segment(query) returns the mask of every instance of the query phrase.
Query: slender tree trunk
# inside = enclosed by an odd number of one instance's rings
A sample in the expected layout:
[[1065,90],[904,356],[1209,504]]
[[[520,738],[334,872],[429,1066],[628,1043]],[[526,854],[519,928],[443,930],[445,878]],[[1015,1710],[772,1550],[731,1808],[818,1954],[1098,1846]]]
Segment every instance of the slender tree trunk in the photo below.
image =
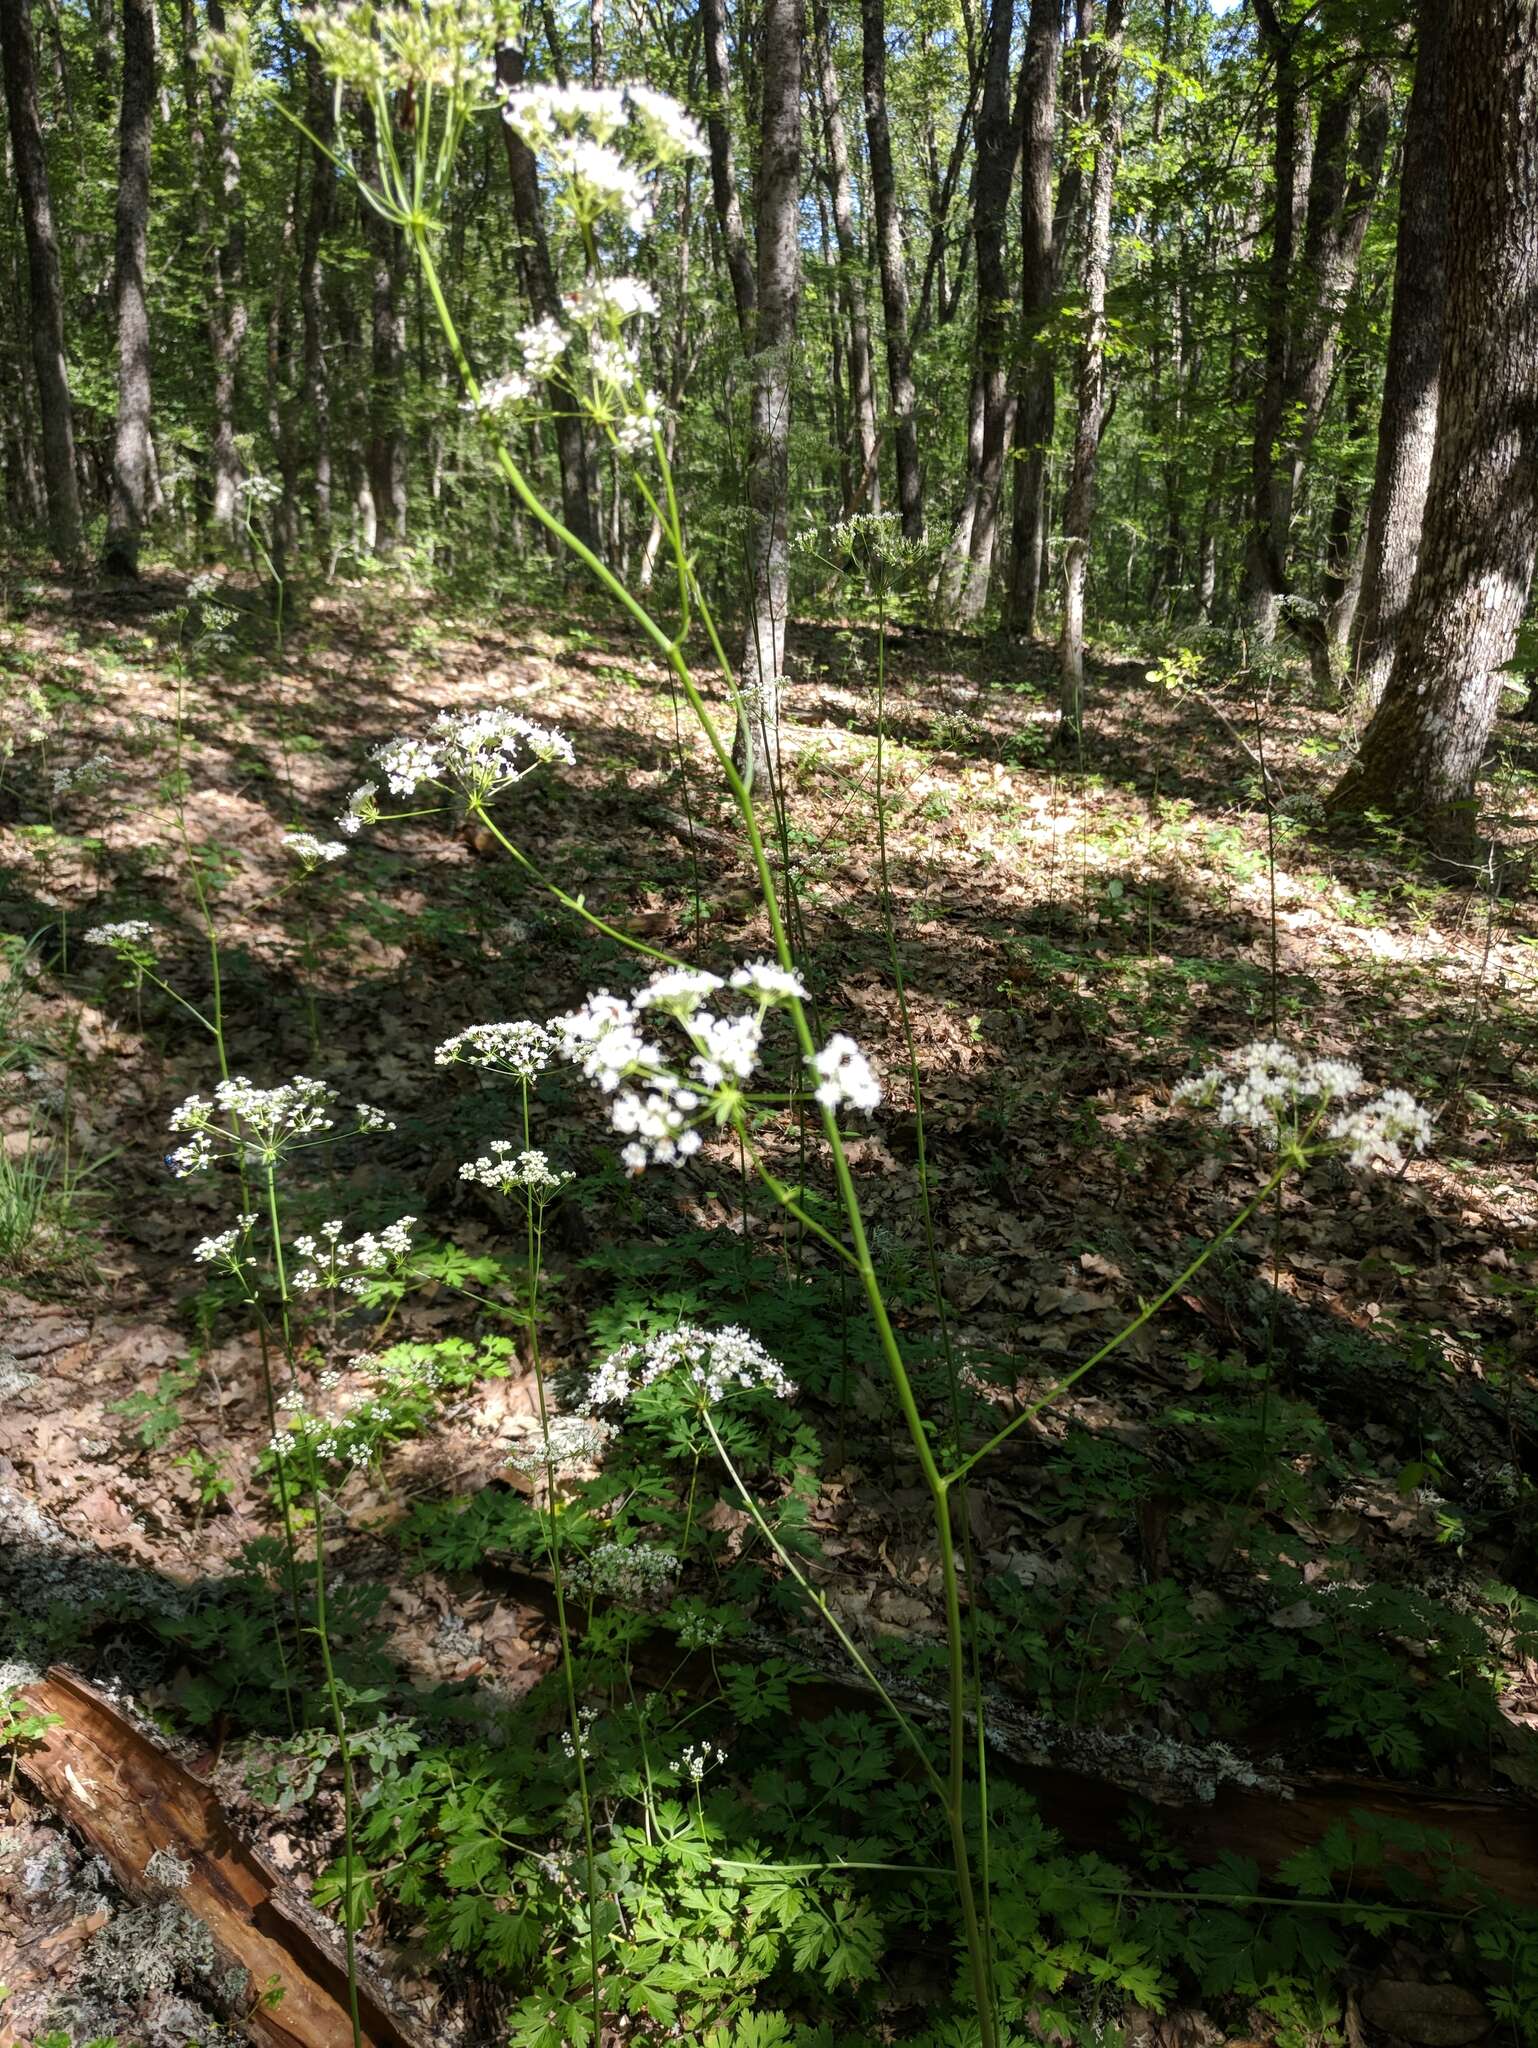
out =
[[916,395],[912,371],[907,274],[901,233],[886,95],[886,28],[884,0],[861,0],[863,94],[876,240],[882,291],[889,390],[900,517],[905,538],[920,541],[925,524],[916,428]]
[[757,769],[774,785],[778,779],[778,715],[789,589],[788,465],[793,375],[801,269],[799,240],[802,46],[805,26],[802,0],[764,0],[761,49],[762,91],[761,150],[757,186],[756,310],[747,469],[749,616],[741,680],[747,715],[739,719],[735,747],[738,764],[750,781]]
[[848,149],[832,52],[827,0],[813,0],[814,51],[830,176],[833,223],[839,258],[839,288],[848,336],[849,386],[854,433],[854,456],[850,488],[845,494],[845,513],[853,513],[865,506],[878,513],[881,505],[878,431],[872,346],[863,259],[856,236]]
[[[332,222],[336,187],[334,169],[320,146],[310,151],[310,181],[302,235],[298,283],[302,325],[303,390],[313,449],[314,502],[313,511],[316,532],[323,537],[329,531],[332,509],[331,391],[325,356],[325,310],[321,282],[320,255]],[[333,132],[332,100],[316,52],[306,49],[307,124],[319,145],[330,145]]]
[[1083,270],[1084,332],[1079,354],[1075,432],[1065,512],[1064,611],[1059,647],[1061,728],[1065,736],[1076,737],[1082,727],[1084,604],[1096,490],[1099,445],[1105,421],[1106,290],[1111,250],[1111,205],[1120,126],[1117,98],[1125,0],[1108,0],[1095,61],[1094,112],[1095,152],[1087,213]]
[[1021,360],[1014,440],[1015,464],[1010,581],[1004,619],[1013,630],[1033,636],[1037,630],[1045,548],[1047,467],[1055,415],[1055,364],[1048,329],[1055,295],[1054,276],[1052,163],[1062,39],[1062,0],[1031,0],[1021,81],[1022,171],[1021,196]]
[[108,575],[137,576],[138,553],[150,488],[150,438],[151,404],[150,345],[146,273],[151,139],[155,81],[155,27],[152,0],[123,0],[123,53],[113,292],[117,328],[118,398],[108,516],[102,566]]
[[971,520],[956,607],[961,621],[975,623],[986,607],[997,528],[997,513],[1011,416],[1009,382],[1012,309],[1006,266],[1007,212],[1021,135],[1019,122],[1012,118],[1010,62],[1015,0],[992,0],[983,91],[979,104],[974,192],[974,241],[976,257],[976,367],[980,385],[981,421]]
[[20,202],[27,257],[32,356],[40,413],[50,541],[57,557],[71,567],[81,554],[81,516],[75,462],[73,416],[65,349],[61,271],[38,102],[34,52],[28,0],[0,0],[0,61],[3,65],[13,164]]
[[709,99],[707,125],[713,200],[743,346],[750,349],[757,301],[757,283],[752,255],[749,249],[738,194],[730,125],[731,87],[722,0],[701,0],[700,16]]
[[1354,766],[1335,794],[1341,807],[1384,809],[1453,854],[1473,851],[1478,773],[1498,706],[1502,665],[1510,658],[1527,601],[1538,543],[1538,115],[1538,0],[1453,0],[1447,47],[1449,208],[1447,226],[1447,282],[1437,431],[1417,564],[1390,678]]
[[[228,79],[216,66],[208,75],[210,130],[217,172],[218,240],[213,257],[208,324],[213,367],[214,442],[212,519],[215,526],[232,533],[237,523],[242,466],[237,437],[241,358],[249,321],[245,287],[246,233],[240,162]],[[222,0],[207,0],[209,27],[218,34],[226,27]]]
[[1359,607],[1354,699],[1370,712],[1381,701],[1412,581],[1435,444],[1447,248],[1447,27],[1450,0],[1421,0],[1415,77],[1406,122],[1400,190],[1394,295]]
[[1380,65],[1338,83],[1321,105],[1307,186],[1301,263],[1293,264],[1307,121],[1297,70],[1297,27],[1283,30],[1270,0],[1254,0],[1262,31],[1275,60],[1277,111],[1274,145],[1274,219],[1267,282],[1266,365],[1252,452],[1253,519],[1246,555],[1243,602],[1253,633],[1262,642],[1273,636],[1287,590],[1293,509],[1329,389],[1341,319],[1355,284],[1371,206],[1381,174],[1390,117],[1388,79]]
[[[370,378],[365,453],[369,508],[364,518],[371,527],[371,550],[388,554],[406,537],[406,454],[400,404],[405,349],[404,280],[404,238],[400,228],[365,205],[362,225],[371,254],[371,289],[369,343]],[[371,185],[378,181],[378,143],[371,107],[360,99],[358,109],[363,141],[364,176]]]

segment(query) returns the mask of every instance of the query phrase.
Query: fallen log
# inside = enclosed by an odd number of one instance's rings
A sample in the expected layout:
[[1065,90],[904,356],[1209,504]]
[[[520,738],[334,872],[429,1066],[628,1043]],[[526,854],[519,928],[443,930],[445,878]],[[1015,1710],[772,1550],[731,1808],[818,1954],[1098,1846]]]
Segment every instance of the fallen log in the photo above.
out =
[[[345,1972],[266,1861],[238,1837],[215,1794],[134,1725],[95,1687],[59,1666],[21,1696],[56,1721],[19,1756],[19,1773],[107,1863],[123,1891],[140,1903],[172,1897],[206,1927],[222,1960],[247,1972],[253,2006],[246,2025],[275,2048],[353,2048]],[[364,2048],[427,2048],[424,2038],[371,1989],[359,1985]],[[172,1891],[146,1869],[159,1853],[187,1869]]]
[[[1266,1877],[1339,1824],[1360,1836],[1360,1818],[1372,1826],[1411,1827],[1445,1837],[1473,1898],[1485,1889],[1520,1907],[1538,1907],[1538,1803],[1521,1795],[1466,1796],[1343,1773],[1296,1776],[1251,1764],[1219,1744],[1186,1744],[1161,1735],[1077,1727],[1031,1712],[1001,1694],[988,1700],[989,1766],[1029,1791],[1047,1823],[1071,1846],[1115,1858],[1126,1855],[1127,1824],[1142,1813],[1196,1865],[1213,1864],[1227,1852],[1253,1859]],[[801,1666],[806,1675],[789,1689],[793,1717],[818,1718],[850,1709],[883,1715],[880,1699],[856,1672],[811,1665],[801,1645],[764,1632],[732,1647],[733,1657],[775,1656]],[[676,1637],[657,1629],[632,1648],[638,1677],[709,1697],[719,1689],[715,1657],[706,1651],[680,1656]],[[1447,1874],[1445,1860],[1407,1846],[1388,1849],[1386,1865],[1359,1860],[1352,1874],[1352,1896],[1399,1896],[1388,1863],[1411,1873],[1435,1893]],[[487,1557],[477,1575],[554,1620],[553,1590],[544,1576],[506,1559]],[[921,1723],[941,1720],[945,1704],[887,1672],[883,1682],[910,1718]]]

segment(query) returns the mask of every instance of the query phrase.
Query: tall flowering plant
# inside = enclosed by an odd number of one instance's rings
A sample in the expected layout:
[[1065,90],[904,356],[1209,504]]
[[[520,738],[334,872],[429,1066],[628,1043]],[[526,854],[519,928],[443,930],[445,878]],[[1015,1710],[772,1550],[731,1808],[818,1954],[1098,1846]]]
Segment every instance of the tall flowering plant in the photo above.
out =
[[[769,1192],[856,1276],[928,1501],[939,1564],[946,1647],[946,1731],[940,1756],[888,1699],[946,1816],[979,2048],[997,2048],[1000,2022],[991,1966],[986,1798],[972,1797],[984,1766],[983,1699],[972,1688],[955,1523],[960,1488],[974,1468],[1149,1319],[1290,1175],[1328,1152],[1362,1165],[1393,1166],[1428,1137],[1422,1112],[1393,1093],[1366,1100],[1354,1068],[1255,1047],[1182,1089],[1182,1098],[1273,1145],[1262,1188],[1194,1262],[1099,1351],[973,1451],[950,1448],[921,1405],[881,1286],[844,1137],[846,1118],[880,1109],[882,1084],[860,1045],[841,1032],[818,1042],[748,779],[737,769],[716,713],[723,703],[740,720],[745,701],[696,571],[666,449],[664,406],[643,377],[642,325],[658,311],[652,288],[629,271],[661,181],[705,148],[693,118],[647,85],[500,87],[500,55],[519,39],[517,10],[499,0],[426,0],[426,5],[315,7],[298,20],[336,92],[339,117],[357,97],[370,104],[379,141],[377,175],[363,180],[344,150],[310,138],[408,240],[488,458],[529,515],[575,557],[650,643],[694,717],[737,812],[771,938],[768,957],[712,974],[617,928],[545,875],[491,811],[534,772],[556,772],[574,756],[567,737],[496,704],[383,740],[338,822],[345,839],[392,816],[381,800],[458,809],[578,918],[654,964],[651,976],[628,994],[599,989],[572,1011],[542,1023],[472,1025],[439,1048],[439,1061],[492,1067],[527,1085],[551,1055],[568,1058],[604,1104],[628,1170],[685,1169],[715,1133],[731,1133]],[[533,153],[583,275],[554,317],[519,332],[516,357],[483,376],[474,366],[439,277],[437,209],[466,127],[479,118],[506,120]],[[675,573],[676,615],[664,619],[547,505],[513,454],[510,430],[534,413],[553,374],[615,455],[661,530]],[[687,1331],[608,1359],[588,1386],[588,1408],[616,1411],[664,1384],[695,1410],[760,1529],[878,1691],[879,1675],[767,1526],[715,1425],[723,1398],[785,1397],[789,1382],[743,1333]],[[841,1223],[829,1229],[776,1176],[758,1141],[763,1118],[788,1113],[820,1129]],[[529,1221],[531,1298],[538,1293],[538,1219],[560,1179],[529,1141],[526,1112],[522,1144],[500,1139],[464,1168],[467,1178],[524,1203]],[[600,1443],[596,1427],[562,1428],[543,1411],[534,1452],[555,1532],[556,1473]],[[224,38],[224,54],[262,88],[238,35]],[[603,2026],[597,1951],[593,1958],[594,2028]],[[703,640],[709,680],[696,673],[687,648]],[[581,1770],[583,1733],[575,1720],[568,1748]],[[394,110],[408,100],[414,117],[403,130]],[[786,1055],[771,1080],[776,1037]]]

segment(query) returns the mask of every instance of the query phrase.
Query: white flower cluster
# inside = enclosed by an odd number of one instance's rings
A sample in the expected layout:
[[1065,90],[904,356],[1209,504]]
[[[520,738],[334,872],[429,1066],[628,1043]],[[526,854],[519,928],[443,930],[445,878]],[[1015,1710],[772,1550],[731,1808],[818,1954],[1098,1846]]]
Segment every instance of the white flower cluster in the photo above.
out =
[[98,752],[71,766],[60,766],[52,769],[50,779],[53,796],[59,797],[73,790],[93,790],[103,785],[114,772],[114,764],[110,756]]
[[513,1468],[530,1476],[541,1477],[597,1464],[615,1433],[614,1427],[595,1417],[562,1415],[549,1417],[546,1428],[537,1427],[530,1441],[509,1453],[507,1461]]
[[346,807],[337,820],[338,828],[346,837],[355,837],[362,826],[377,822],[380,815],[377,803],[378,783],[368,782],[358,785],[351,793]]
[[288,831],[283,834],[282,844],[299,862],[303,870],[307,874],[324,865],[333,863],[345,857],[348,849],[341,841],[324,841],[308,831]]
[[466,105],[485,104],[497,50],[518,40],[523,16],[512,0],[412,0],[410,5],[380,5],[377,0],[332,1],[302,10],[298,18],[302,33],[315,48],[327,73],[367,93],[406,93],[426,87]]
[[131,919],[91,927],[84,935],[86,944],[107,946],[118,952],[131,955],[150,952],[155,929],[147,920]]
[[567,1581],[572,1587],[585,1590],[598,1597],[612,1597],[631,1605],[646,1605],[666,1596],[681,1574],[681,1561],[674,1552],[658,1545],[641,1542],[626,1545],[612,1540],[597,1545],[586,1557],[573,1560],[566,1568]]
[[245,1212],[237,1216],[235,1225],[220,1233],[202,1238],[193,1248],[192,1256],[195,1261],[206,1264],[223,1264],[238,1273],[241,1267],[256,1262],[245,1253],[246,1240],[259,1219],[255,1212]]
[[750,1333],[735,1325],[714,1331],[687,1324],[620,1347],[607,1357],[588,1381],[581,1404],[585,1410],[624,1405],[637,1391],[671,1375],[678,1378],[701,1405],[714,1405],[735,1391],[766,1391],[782,1401],[792,1399],[796,1389],[782,1367]]
[[[422,784],[456,791],[473,803],[481,803],[521,781],[539,765],[556,760],[571,765],[575,758],[570,740],[557,729],[544,727],[505,707],[486,707],[472,712],[441,712],[424,736],[400,735],[371,750],[392,795],[410,797]],[[365,785],[355,793],[339,824],[350,836],[367,817],[378,785]]]
[[584,1762],[590,1760],[592,1753],[589,1742],[592,1725],[599,1711],[593,1706],[582,1706],[578,1712],[578,1731],[575,1739],[569,1729],[561,1731],[560,1740],[563,1753],[568,1761],[575,1762],[579,1754]]
[[707,154],[699,127],[675,101],[639,83],[597,89],[541,84],[516,88],[506,98],[503,117],[555,177],[560,199],[578,223],[590,226],[611,213],[620,217],[633,232],[642,233],[649,223],[652,203],[646,174],[660,167]]
[[1328,1111],[1368,1092],[1369,1085],[1355,1063],[1331,1057],[1304,1058],[1277,1041],[1258,1041],[1225,1055],[1221,1063],[1183,1081],[1173,1092],[1173,1103],[1215,1108],[1219,1124],[1248,1130],[1273,1144],[1311,1122],[1352,1166],[1399,1171],[1410,1153],[1424,1152],[1433,1134],[1432,1120],[1422,1106],[1403,1089],[1389,1089],[1331,1117]]
[[687,1776],[695,1785],[699,1785],[709,1769],[723,1765],[728,1754],[722,1746],[706,1743],[686,1745],[674,1768],[679,1777]]
[[460,1178],[486,1187],[494,1192],[505,1194],[522,1188],[538,1202],[548,1201],[574,1178],[573,1174],[552,1169],[545,1153],[537,1148],[516,1153],[510,1140],[497,1140],[490,1143],[489,1152],[460,1165]]
[[814,1099],[833,1111],[845,1105],[870,1112],[881,1104],[882,1089],[866,1057],[855,1042],[844,1034],[835,1034],[809,1062],[816,1077]]
[[[217,1083],[212,1099],[191,1095],[173,1112],[168,1125],[173,1133],[188,1134],[188,1142],[168,1155],[168,1163],[178,1178],[211,1167],[220,1157],[243,1158],[262,1167],[276,1163],[288,1150],[324,1141],[336,1126],[331,1111],[338,1098],[336,1089],[321,1081],[303,1076],[271,1088],[259,1088],[241,1075]],[[381,1111],[365,1103],[357,1103],[353,1131],[393,1130],[396,1126]]]
[[441,1066],[461,1063],[501,1072],[522,1081],[532,1080],[549,1066],[558,1049],[552,1034],[544,1027],[529,1020],[472,1025],[439,1044],[435,1051],[435,1063]]
[[[726,978],[699,969],[669,968],[657,974],[629,1001],[600,990],[578,1009],[556,1020],[553,1027],[568,1058],[609,1098],[612,1127],[627,1140],[620,1155],[629,1172],[638,1173],[651,1163],[676,1164],[700,1150],[704,1122],[726,1122],[757,1070],[767,1010],[806,994],[798,976],[769,961],[743,965]],[[653,1012],[672,1020],[683,1031],[692,1051],[681,1072],[644,1027]],[[747,997],[753,1006],[724,1016],[708,1004],[729,993]]]
[[623,331],[626,321],[657,315],[656,295],[643,280],[627,276],[593,279],[565,296],[566,325],[548,316],[519,331],[516,338],[522,354],[522,365],[487,383],[467,408],[490,414],[533,399],[541,385],[560,369],[566,386],[596,425],[611,432],[623,453],[643,454],[665,422],[661,396],[646,386],[639,347]]
[[418,1219],[408,1214],[376,1235],[367,1231],[351,1242],[342,1241],[343,1222],[331,1219],[322,1226],[320,1237],[304,1234],[294,1240],[295,1253],[307,1263],[294,1275],[293,1286],[301,1292],[332,1290],[359,1295],[365,1294],[373,1281],[382,1275],[397,1272],[409,1256],[412,1245],[411,1230]]

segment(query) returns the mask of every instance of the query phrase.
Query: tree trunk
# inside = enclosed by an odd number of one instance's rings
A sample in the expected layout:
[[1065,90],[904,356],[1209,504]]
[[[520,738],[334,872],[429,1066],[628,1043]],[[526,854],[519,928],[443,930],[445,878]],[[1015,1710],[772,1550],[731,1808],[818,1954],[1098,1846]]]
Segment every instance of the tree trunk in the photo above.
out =
[[1382,701],[1365,734],[1359,758],[1334,795],[1341,807],[1384,809],[1453,854],[1473,850],[1478,772],[1498,706],[1502,666],[1511,656],[1527,599],[1538,541],[1538,447],[1533,404],[1538,385],[1538,0],[1453,0],[1447,49],[1448,161],[1447,283],[1437,431],[1418,559],[1399,644]]
[[1031,0],[1021,78],[1022,172],[1021,197],[1021,363],[1014,438],[1015,464],[1010,581],[1005,608],[1006,624],[1018,633],[1036,634],[1045,547],[1047,466],[1055,415],[1055,366],[1048,330],[1054,298],[1053,208],[1052,166],[1062,34],[1062,0]]
[[[526,142],[505,121],[501,125],[512,193],[523,280],[534,317],[566,324],[556,275],[545,230],[536,158]],[[602,539],[593,508],[593,487],[584,422],[570,388],[557,376],[546,384],[561,478],[562,518],[569,530],[594,552],[602,553]],[[497,52],[497,80],[504,91],[522,84],[525,55],[520,47],[505,46]]]
[[75,463],[73,420],[64,338],[62,279],[38,103],[33,41],[27,0],[0,0],[0,62],[3,68],[12,153],[27,254],[32,356],[40,411],[50,543],[64,565],[73,567],[81,553],[81,517]]
[[997,527],[997,514],[1010,420],[1009,387],[1011,308],[1006,265],[1006,217],[1021,134],[1010,104],[1010,51],[1014,22],[1014,0],[993,0],[984,80],[977,125],[977,155],[974,188],[974,238],[976,257],[976,365],[981,387],[981,431],[972,516],[958,613],[962,622],[975,623],[986,607]]
[[[314,490],[313,514],[316,532],[323,537],[329,531],[332,509],[331,393],[325,358],[325,312],[321,281],[320,256],[334,213],[335,172],[320,146],[310,152],[310,182],[301,243],[299,285],[302,326],[303,389],[312,438]],[[307,124],[318,144],[330,145],[333,133],[332,99],[315,50],[306,48]]]
[[117,330],[118,398],[109,507],[102,567],[107,574],[135,577],[150,484],[150,432],[151,410],[150,345],[146,279],[151,135],[155,79],[155,27],[152,0],[123,0],[122,76],[113,291]]
[[880,511],[879,433],[877,421],[872,347],[863,260],[855,232],[849,157],[831,43],[827,0],[813,0],[814,49],[830,176],[833,222],[839,258],[839,287],[848,335],[849,385],[854,434],[854,459],[850,488],[845,494],[846,516],[868,505],[872,511]]
[[1446,45],[1449,0],[1421,0],[1415,78],[1407,115],[1401,173],[1394,293],[1359,609],[1354,700],[1371,712],[1382,698],[1413,577],[1435,441],[1445,282],[1447,218]]
[[1117,98],[1125,0],[1108,0],[1095,66],[1094,109],[1095,156],[1091,178],[1083,265],[1084,331],[1079,353],[1075,433],[1065,512],[1064,611],[1059,648],[1061,730],[1065,737],[1077,737],[1082,725],[1084,600],[1095,499],[1099,446],[1105,419],[1106,288],[1111,249],[1111,204],[1120,126]]
[[[1341,318],[1356,281],[1371,205],[1381,173],[1390,117],[1388,79],[1380,65],[1340,82],[1322,104],[1311,154],[1307,112],[1297,68],[1297,26],[1283,29],[1270,0],[1255,0],[1256,13],[1275,62],[1277,107],[1273,155],[1273,231],[1268,269],[1264,382],[1257,410],[1252,455],[1252,523],[1246,552],[1243,603],[1254,636],[1264,643],[1273,637],[1288,584],[1291,526],[1297,493],[1328,394]],[[1304,214],[1301,263],[1293,265],[1300,205]],[[1302,201],[1304,161],[1310,162],[1305,206]]]
[[764,0],[761,49],[762,93],[761,150],[757,183],[756,311],[747,464],[747,554],[749,618],[740,684],[744,702],[733,751],[740,769],[750,784],[757,768],[774,787],[778,782],[778,699],[784,664],[786,616],[789,590],[788,471],[793,366],[800,284],[801,57],[804,32],[803,0]]
[[713,198],[743,346],[751,350],[758,287],[744,227],[733,159],[730,122],[730,76],[722,0],[701,0],[700,14],[708,94],[707,130]]
[[904,537],[915,542],[922,538],[924,523],[922,487],[916,436],[916,394],[912,372],[908,290],[886,98],[886,29],[884,0],[861,0],[863,97],[878,258],[882,289],[889,390],[900,515]]

